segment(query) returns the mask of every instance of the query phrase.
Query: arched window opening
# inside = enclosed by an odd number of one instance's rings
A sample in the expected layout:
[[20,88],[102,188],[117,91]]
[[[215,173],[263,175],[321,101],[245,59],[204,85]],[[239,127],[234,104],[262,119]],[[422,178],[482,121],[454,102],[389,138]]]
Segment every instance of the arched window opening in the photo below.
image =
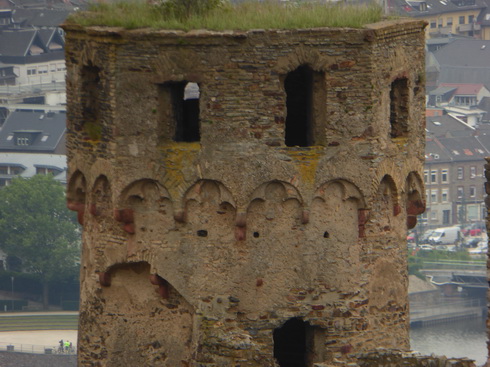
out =
[[273,336],[274,342],[274,355],[280,367],[311,367],[315,361],[315,355],[314,341],[315,337],[314,328],[308,323],[297,318],[294,318],[289,320],[282,326],[274,330]]
[[286,146],[290,147],[297,146],[304,147],[313,145],[313,101],[314,73],[312,69],[304,64],[288,74],[285,80],[284,84],[287,97],[286,101],[287,113],[286,121],[285,142]]
[[200,92],[198,84],[184,81],[182,82],[171,82],[165,83],[159,86],[159,98],[160,116],[161,124],[166,125],[161,127],[163,139],[170,136],[177,142],[196,142],[200,141],[200,127],[199,122],[200,118],[199,114],[200,108],[199,104]]
[[390,120],[391,130],[390,134],[392,138],[402,137],[407,136],[408,131],[409,99],[408,82],[407,78],[400,78],[393,81],[391,85],[390,96]]

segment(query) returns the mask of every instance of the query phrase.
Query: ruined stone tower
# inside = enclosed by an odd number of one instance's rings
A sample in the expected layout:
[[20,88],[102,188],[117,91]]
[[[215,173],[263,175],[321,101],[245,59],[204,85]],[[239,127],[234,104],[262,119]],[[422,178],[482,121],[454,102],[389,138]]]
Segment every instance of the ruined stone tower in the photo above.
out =
[[83,227],[82,287],[79,338],[79,364],[103,366],[305,366],[345,359],[377,347],[408,349],[408,285],[405,235],[423,208],[423,185],[420,174],[424,159],[424,23],[419,21],[380,22],[362,29],[258,30],[239,32],[125,30],[96,27],[65,26],[68,94],[69,207],[77,211]]

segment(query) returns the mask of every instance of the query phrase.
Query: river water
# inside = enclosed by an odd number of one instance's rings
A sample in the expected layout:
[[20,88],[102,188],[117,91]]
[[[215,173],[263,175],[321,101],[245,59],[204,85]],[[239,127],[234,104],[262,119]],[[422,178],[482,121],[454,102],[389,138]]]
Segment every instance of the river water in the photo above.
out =
[[412,327],[410,333],[411,345],[411,349],[425,355],[435,354],[436,355],[444,355],[448,357],[467,357],[475,360],[477,366],[481,366],[486,362],[487,352],[486,343],[487,339],[485,322],[485,318],[476,318],[467,320],[420,327]]

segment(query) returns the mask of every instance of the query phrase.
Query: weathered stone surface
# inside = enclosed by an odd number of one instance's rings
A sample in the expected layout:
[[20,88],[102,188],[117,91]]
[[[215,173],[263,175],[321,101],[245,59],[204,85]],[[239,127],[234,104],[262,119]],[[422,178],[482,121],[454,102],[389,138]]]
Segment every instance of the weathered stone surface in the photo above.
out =
[[[247,32],[185,32],[66,27],[69,173],[68,201],[84,223],[79,351],[79,365],[122,366],[276,366],[290,346],[286,336],[298,334],[307,350],[297,352],[310,363],[355,362],[358,354],[379,347],[409,349],[406,244],[407,217],[419,212],[424,196],[421,175],[424,159],[424,23],[417,21],[403,20],[372,25],[365,29],[259,30]],[[189,142],[178,141],[178,103],[184,104],[182,86],[191,81],[199,86],[199,130]],[[288,143],[289,122],[294,108],[288,107],[287,96],[301,97],[307,95],[308,143],[301,147]],[[296,94],[290,83],[297,73],[308,75],[304,93]]]

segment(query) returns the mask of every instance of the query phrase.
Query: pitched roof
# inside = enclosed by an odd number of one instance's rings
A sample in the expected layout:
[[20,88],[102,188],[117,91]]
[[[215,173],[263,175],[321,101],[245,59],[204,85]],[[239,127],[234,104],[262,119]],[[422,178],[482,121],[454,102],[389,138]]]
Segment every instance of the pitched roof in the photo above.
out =
[[457,39],[445,46],[434,52],[434,55],[440,65],[471,68],[472,67],[481,67],[488,68],[490,67],[488,61],[490,58],[490,41],[471,39]]
[[487,149],[481,143],[476,137],[472,136],[470,137],[446,138],[439,138],[438,140],[442,145],[453,161],[481,161],[483,162],[485,158],[489,153]]
[[[55,152],[59,146],[63,141],[66,128],[66,114],[62,113],[47,113],[33,112],[17,111],[10,114],[6,120],[0,132],[0,151],[22,151]],[[28,139],[19,141],[19,139]]]
[[4,31],[0,32],[0,55],[5,56],[26,56],[28,53],[31,46],[36,40],[38,38],[37,42],[42,42],[36,30],[16,30],[14,31]]
[[450,88],[454,88],[456,89],[455,94],[458,95],[475,95],[479,93],[481,89],[485,87],[483,84],[473,84],[451,83],[442,83],[441,82],[440,87]]
[[426,118],[426,128],[428,137],[449,137],[472,136],[474,133],[475,129],[464,123],[448,115],[444,115],[442,116],[432,116]]

